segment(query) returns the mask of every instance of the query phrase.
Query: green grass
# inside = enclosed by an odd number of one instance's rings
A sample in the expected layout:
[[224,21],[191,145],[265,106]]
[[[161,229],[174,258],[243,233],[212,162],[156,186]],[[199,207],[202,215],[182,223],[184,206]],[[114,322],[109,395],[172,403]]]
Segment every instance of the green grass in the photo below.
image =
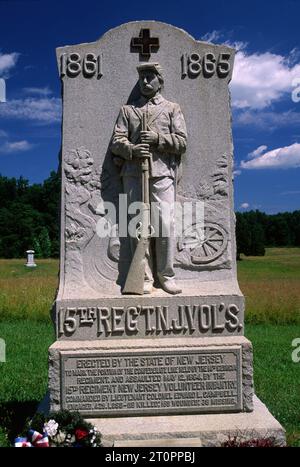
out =
[[[289,249],[268,249],[265,257],[247,257],[238,263],[238,273],[240,286],[246,297],[246,335],[252,341],[254,350],[254,371],[255,391],[272,413],[281,423],[287,431],[289,444],[300,446],[300,363],[293,363],[291,357],[293,339],[300,336],[300,247]],[[38,267],[34,269],[24,268],[24,260],[0,260],[0,337],[5,339],[7,348],[7,362],[0,365],[0,447],[8,444],[7,435],[11,438],[21,431],[26,417],[32,415],[47,389],[47,352],[49,345],[55,340],[49,313],[57,285],[58,260],[38,260]]]
[[0,337],[6,341],[6,363],[0,363],[0,428],[0,446],[4,446],[7,442],[6,435],[12,438],[18,434],[22,429],[25,421],[28,416],[32,416],[38,404],[45,395],[47,388],[48,354],[48,348],[54,340],[54,333],[52,324],[48,323],[43,323],[27,320],[18,320],[16,321],[4,321],[0,322]]
[[300,363],[295,363],[292,361],[291,354],[294,349],[291,344],[294,338],[300,337],[300,330],[299,326],[289,325],[277,325],[268,324],[264,325],[246,325],[246,335],[252,343],[254,354],[254,375],[255,391],[258,396],[267,406],[270,411],[279,421],[286,430],[289,444],[300,446]]
[[49,322],[49,311],[52,303],[55,297],[55,293],[58,283],[58,260],[49,259],[41,260],[37,260],[38,267],[34,268],[28,268],[24,266],[24,260],[14,259],[16,260],[8,260],[0,259],[0,321],[4,319],[9,320],[28,319],[38,321]]
[[263,257],[244,257],[238,263],[238,273],[239,285],[246,298],[246,322],[256,324],[262,323],[285,324],[296,324],[300,325],[300,248],[271,248],[266,250],[266,255]]

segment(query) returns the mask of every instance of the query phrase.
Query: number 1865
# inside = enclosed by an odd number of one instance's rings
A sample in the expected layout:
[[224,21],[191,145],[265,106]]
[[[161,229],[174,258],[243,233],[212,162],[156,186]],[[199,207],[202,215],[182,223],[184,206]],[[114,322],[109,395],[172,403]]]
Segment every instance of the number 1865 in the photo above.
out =
[[192,78],[196,77],[202,73],[204,77],[208,78],[213,76],[216,72],[220,78],[226,77],[230,71],[230,53],[221,53],[217,58],[213,52],[207,52],[202,58],[198,53],[184,54],[181,57],[181,68],[182,78],[188,76]]

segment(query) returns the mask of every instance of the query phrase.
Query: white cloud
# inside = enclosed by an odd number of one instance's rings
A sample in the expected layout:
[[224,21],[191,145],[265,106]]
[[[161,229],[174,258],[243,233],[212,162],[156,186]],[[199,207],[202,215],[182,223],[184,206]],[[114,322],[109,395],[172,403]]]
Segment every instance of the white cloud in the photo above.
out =
[[292,49],[289,55],[288,60],[289,65],[293,65],[300,61],[300,49],[297,47],[296,47]]
[[[219,30],[214,30],[210,32],[208,32],[201,37],[200,40],[207,42],[219,43],[233,48],[237,50],[237,51],[245,49],[247,47],[248,43],[240,41],[233,41],[225,38],[232,35],[234,31],[230,32],[226,31],[227,32],[223,32]],[[292,49],[295,53],[296,49]]]
[[222,33],[220,31],[214,30],[212,32],[208,32],[201,37],[201,40],[207,42],[212,42],[216,43],[220,38],[222,35]]
[[241,170],[237,170],[239,169],[233,171],[233,176],[235,177],[240,175],[241,174]]
[[300,112],[298,112],[291,110],[278,113],[271,111],[264,111],[250,110],[249,109],[239,112],[235,112],[233,118],[234,125],[240,126],[249,125],[253,127],[258,128],[265,131],[272,131],[278,128],[296,126],[300,126]]
[[248,158],[252,159],[253,158],[260,156],[267,148],[267,146],[266,145],[262,145],[257,148],[257,149],[253,151],[248,154]]
[[245,202],[241,204],[240,207],[242,209],[248,209],[250,207],[249,203]]
[[8,77],[7,76],[7,74],[16,64],[20,54],[15,52],[8,54],[2,54],[0,51],[0,75]]
[[240,41],[224,40],[233,33],[214,30],[203,35],[201,39],[205,41],[222,43],[237,50],[231,83],[232,101],[233,107],[240,109],[264,109],[270,106],[274,102],[278,101],[293,89],[292,84],[293,78],[300,78],[300,49],[295,47],[287,56],[276,54],[270,52],[258,53],[248,53],[246,50],[248,43]]
[[0,129],[0,138],[6,138],[8,135],[6,131],[5,133],[5,131]]
[[39,98],[33,97],[32,98],[18,99],[7,101],[5,105],[0,105],[0,117],[5,118],[13,118],[20,119],[37,121],[41,123],[48,123],[59,122],[61,118],[61,102],[60,98],[50,97]]
[[47,86],[45,87],[40,88],[38,87],[29,87],[23,88],[24,93],[27,94],[33,95],[46,96],[44,97],[51,95],[52,93],[51,89]]
[[31,149],[34,146],[25,140],[20,140],[22,141],[10,142],[6,141],[5,143],[0,146],[0,152],[6,154],[14,153],[19,152],[23,152]]
[[224,45],[226,45],[233,48],[238,52],[245,49],[248,45],[248,43],[247,42],[239,41],[230,41],[228,40],[224,42]]
[[240,109],[244,108],[263,109],[282,98],[287,93],[292,91],[292,79],[300,76],[300,64],[294,64],[295,55],[295,48],[287,58],[269,52],[248,54],[243,50],[239,50],[236,55],[231,86],[232,98],[232,105]]
[[[294,143],[294,144],[284,147],[265,152],[268,146],[261,146],[251,153],[253,158],[250,160],[243,160],[241,163],[241,168],[246,169],[256,169],[279,168],[295,168],[300,167],[300,143]],[[256,152],[256,156],[252,155]]]

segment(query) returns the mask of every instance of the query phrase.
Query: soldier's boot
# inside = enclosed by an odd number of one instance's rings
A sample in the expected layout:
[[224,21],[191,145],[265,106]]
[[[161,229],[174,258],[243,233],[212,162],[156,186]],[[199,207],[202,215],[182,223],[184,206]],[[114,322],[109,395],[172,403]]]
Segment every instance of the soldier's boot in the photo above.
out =
[[178,294],[182,292],[182,290],[177,284],[174,278],[166,278],[160,275],[158,275],[159,281],[163,290],[170,294]]

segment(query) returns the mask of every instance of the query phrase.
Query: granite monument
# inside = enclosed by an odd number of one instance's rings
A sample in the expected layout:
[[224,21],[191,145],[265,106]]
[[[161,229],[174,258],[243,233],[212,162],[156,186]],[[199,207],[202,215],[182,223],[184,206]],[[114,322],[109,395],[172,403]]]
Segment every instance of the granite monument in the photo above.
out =
[[229,84],[232,74],[235,50],[230,47],[197,41],[183,30],[155,21],[140,21],[122,25],[108,32],[96,42],[58,48],[57,57],[63,97],[63,113],[61,162],[62,178],[60,280],[53,311],[57,341],[49,348],[49,384],[51,409],[79,410],[84,416],[94,419],[107,443],[159,439],[181,440],[195,438],[204,445],[218,445],[230,435],[237,433],[246,438],[273,436],[278,445],[284,443],[284,432],[262,403],[254,397],[251,343],[244,336],[244,298],[238,286],[236,270],[235,221],[233,206],[232,170],[233,162]]

